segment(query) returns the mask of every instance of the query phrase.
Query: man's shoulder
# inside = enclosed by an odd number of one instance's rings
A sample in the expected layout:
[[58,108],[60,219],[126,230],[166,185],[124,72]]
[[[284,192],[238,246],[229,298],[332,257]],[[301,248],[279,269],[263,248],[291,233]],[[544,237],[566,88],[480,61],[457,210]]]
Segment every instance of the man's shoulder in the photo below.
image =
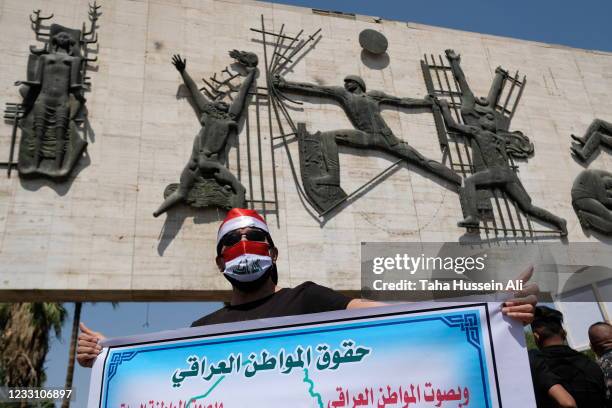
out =
[[322,289],[326,290],[330,289],[324,286],[318,284],[312,281],[305,281],[300,284],[292,288],[286,288],[287,293],[295,294],[304,293],[310,293],[315,292]]
[[213,323],[218,317],[224,314],[227,310],[227,306],[224,306],[224,307],[206,315],[198,319],[193,322],[192,323],[190,327],[194,327],[201,326]]
[[387,96],[383,91],[377,90],[370,90],[372,91],[367,91],[366,94],[367,96],[375,98],[383,98]]

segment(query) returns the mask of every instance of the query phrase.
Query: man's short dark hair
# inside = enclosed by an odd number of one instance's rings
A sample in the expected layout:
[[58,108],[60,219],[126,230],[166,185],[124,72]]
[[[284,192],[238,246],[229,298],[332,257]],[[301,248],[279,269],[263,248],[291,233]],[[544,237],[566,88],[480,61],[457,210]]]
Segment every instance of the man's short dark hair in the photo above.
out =
[[563,316],[561,312],[546,306],[537,306],[535,312],[534,321],[530,324],[533,331],[538,333],[541,336],[542,340],[557,336],[565,337],[565,331],[562,326]]
[[612,325],[609,323],[604,321],[600,321],[600,322],[593,323],[589,328],[590,331],[593,328],[601,325],[609,327],[612,327]]

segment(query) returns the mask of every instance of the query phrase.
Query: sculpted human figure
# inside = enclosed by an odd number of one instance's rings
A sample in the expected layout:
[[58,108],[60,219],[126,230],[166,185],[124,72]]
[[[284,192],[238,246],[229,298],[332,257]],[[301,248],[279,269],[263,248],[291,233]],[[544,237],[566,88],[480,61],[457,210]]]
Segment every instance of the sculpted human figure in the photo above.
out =
[[583,227],[593,229],[609,235],[612,234],[612,173],[601,170],[585,170],[576,177],[571,192],[573,206]]
[[83,58],[74,54],[75,40],[67,31],[51,32],[49,51],[39,56],[31,80],[19,81],[15,85],[23,85],[20,91],[24,98],[25,117],[23,121],[24,137],[22,137],[18,169],[21,175],[41,174],[53,177],[63,177],[67,176],[87,144],[77,133],[73,122],[85,101],[80,75]]
[[578,143],[572,143],[571,150],[581,161],[588,161],[589,159],[598,149],[602,145],[612,149],[612,123],[604,121],[599,119],[595,119],[588,128],[584,136],[580,137],[572,134],[571,137]]
[[494,110],[503,89],[504,79],[507,77],[508,73],[500,67],[496,67],[495,77],[492,83],[487,97],[476,97],[473,93],[468,83],[465,75],[460,65],[461,56],[451,49],[446,49],[445,53],[450,63],[451,69],[461,92],[461,114],[465,123],[469,125],[476,125],[480,118],[485,114],[492,112],[496,113],[496,119],[500,119],[501,115]]
[[[328,161],[327,166],[329,174],[339,174],[337,144],[345,144],[353,147],[380,150],[386,152],[420,167],[455,185],[461,185],[461,178],[457,173],[438,162],[425,157],[415,149],[394,135],[384,120],[380,112],[380,105],[384,104],[401,107],[431,107],[432,103],[430,99],[401,98],[389,95],[379,91],[366,92],[365,82],[359,76],[349,75],[344,80],[344,87],[326,86],[297,82],[290,82],[279,76],[273,77],[274,85],[280,90],[333,99],[339,103],[355,128],[329,131],[321,133],[321,142],[328,153],[327,157]],[[339,179],[326,174],[314,182],[318,184],[337,184]]]
[[233,50],[229,55],[235,58],[244,66],[248,73],[231,105],[221,101],[211,101],[204,96],[186,70],[186,60],[177,55],[173,56],[172,63],[180,73],[196,107],[202,128],[194,140],[191,156],[180,177],[180,183],[177,189],[169,195],[153,215],[157,217],[176,204],[186,199],[198,176],[213,177],[220,186],[229,186],[237,197],[235,201],[237,206],[244,205],[246,189],[238,180],[224,165],[221,159],[224,154],[229,136],[238,129],[238,123],[246,101],[249,90],[257,73],[257,58],[255,54]]
[[465,179],[463,192],[466,204],[466,218],[457,224],[462,227],[471,228],[478,227],[480,220],[477,205],[477,189],[492,187],[500,188],[526,213],[534,217],[557,227],[563,236],[567,235],[566,221],[558,217],[544,209],[534,206],[529,195],[521,183],[519,178],[508,163],[508,154],[506,150],[506,139],[497,134],[495,117],[493,113],[488,113],[482,116],[476,125],[459,124],[453,119],[447,101],[437,101],[440,107],[447,127],[452,130],[459,132],[464,136],[472,141],[472,146],[474,169],[473,174]]
[[508,76],[508,72],[500,67],[496,68],[494,79],[492,83],[487,97],[476,97],[473,93],[468,83],[465,75],[460,65],[461,57],[453,49],[448,49],[444,51],[450,63],[451,69],[461,92],[461,116],[465,124],[474,126],[478,126],[481,118],[488,114],[493,114],[495,119],[496,134],[507,139],[507,143],[508,153],[515,158],[525,158],[532,154],[534,149],[527,136],[519,131],[509,131],[510,119],[495,108],[503,91],[504,81]]

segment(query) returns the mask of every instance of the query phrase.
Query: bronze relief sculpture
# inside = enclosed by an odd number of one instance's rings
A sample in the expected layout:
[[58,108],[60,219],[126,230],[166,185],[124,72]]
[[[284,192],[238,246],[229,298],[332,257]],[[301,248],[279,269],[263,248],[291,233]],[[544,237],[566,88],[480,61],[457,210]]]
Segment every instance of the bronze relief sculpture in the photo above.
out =
[[574,141],[570,148],[575,157],[584,162],[587,162],[598,150],[602,146],[612,149],[612,123],[599,119],[595,119],[588,128],[583,137],[580,137],[572,134],[571,136]]
[[35,18],[31,17],[32,27],[38,38],[44,40],[44,47],[40,48],[30,47],[26,80],[15,82],[23,99],[20,104],[8,104],[7,117],[14,120],[14,126],[21,129],[21,135],[17,166],[20,176],[27,177],[45,177],[57,180],[62,180],[68,177],[86,148],[87,142],[80,127],[86,118],[85,100],[84,93],[88,88],[86,73],[88,63],[98,58],[88,58],[87,44],[97,43],[97,36],[95,32],[99,6],[94,4],[88,13],[92,28],[73,29],[57,24],[51,24],[48,28],[42,26],[41,22],[52,17],[40,17],[40,10],[34,12]]
[[612,173],[601,170],[589,169],[581,172],[576,178],[571,191],[572,203],[581,224],[584,228],[595,230],[608,235],[612,235]]
[[[367,91],[363,79],[355,75],[350,75],[344,78],[344,87],[330,86],[322,86],[314,84],[287,81],[279,75],[273,78],[274,86],[282,92],[296,93],[332,99],[339,103],[355,128],[318,132],[313,135],[308,133],[304,125],[298,125],[298,140],[300,144],[300,159],[302,163],[302,178],[306,192],[315,204],[319,212],[323,213],[346,195],[340,186],[340,174],[338,145],[342,144],[357,148],[383,151],[417,166],[456,186],[461,185],[461,177],[455,172],[437,161],[425,157],[410,145],[396,136],[386,123],[380,112],[382,105],[387,105],[408,108],[432,107],[432,98],[420,99],[395,97],[380,91]],[[309,171],[307,167],[315,167],[316,171]]]
[[245,197],[246,189],[224,164],[227,143],[230,135],[237,132],[241,114],[245,106],[249,91],[257,73],[258,58],[254,53],[234,50],[229,53],[248,73],[239,88],[237,95],[230,104],[218,99],[209,99],[205,97],[186,70],[186,60],[176,54],[171,61],[181,75],[197,110],[202,128],[194,140],[191,157],[181,174],[180,183],[169,185],[164,192],[165,200],[153,214],[156,218],[181,201],[195,207],[207,207],[212,206],[227,209],[245,206]]

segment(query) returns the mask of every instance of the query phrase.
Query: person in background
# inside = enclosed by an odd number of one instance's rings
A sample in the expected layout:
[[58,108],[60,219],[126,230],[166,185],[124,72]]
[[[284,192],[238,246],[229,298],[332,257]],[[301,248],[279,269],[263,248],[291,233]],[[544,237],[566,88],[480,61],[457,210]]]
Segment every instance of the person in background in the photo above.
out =
[[591,348],[598,358],[598,364],[603,372],[606,386],[606,394],[607,406],[608,408],[612,407],[612,325],[607,322],[598,322],[590,326],[588,333],[591,346]]
[[[530,350],[530,358],[538,408],[555,408],[560,407],[573,406],[580,408],[605,408],[605,390],[603,373],[597,364],[581,353],[566,345],[566,333],[562,326],[563,318],[561,312],[545,306],[536,307],[534,322],[530,323],[538,350]],[[571,401],[559,402],[553,395],[559,395],[559,387],[555,387],[551,396],[550,391],[555,385],[559,385],[567,391],[575,401],[575,405],[571,405]]]

